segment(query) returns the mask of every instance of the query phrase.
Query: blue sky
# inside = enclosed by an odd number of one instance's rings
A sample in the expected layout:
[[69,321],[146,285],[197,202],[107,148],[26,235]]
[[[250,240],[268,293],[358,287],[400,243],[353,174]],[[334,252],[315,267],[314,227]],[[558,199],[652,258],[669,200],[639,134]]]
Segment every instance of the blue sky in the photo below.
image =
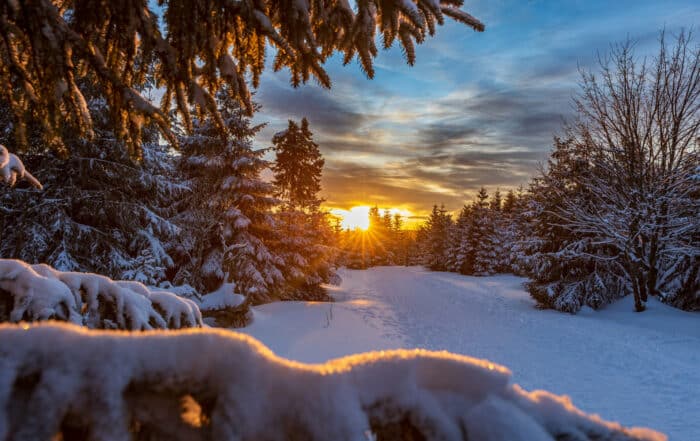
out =
[[256,142],[259,147],[267,147],[272,134],[286,126],[286,120],[307,117],[326,160],[323,195],[329,207],[348,208],[357,204],[405,208],[418,215],[426,214],[434,203],[444,203],[449,210],[456,210],[471,199],[480,186],[503,190],[527,184],[547,155],[553,136],[560,130],[563,119],[572,117],[571,96],[577,91],[578,67],[595,68],[597,53],[605,54],[611,43],[633,38],[640,56],[654,56],[659,30],[665,28],[670,34],[700,23],[700,6],[694,1],[555,1],[467,0],[463,8],[486,24],[486,32],[478,33],[453,21],[438,29],[437,35],[418,47],[416,66],[408,67],[397,47],[379,53],[374,80],[367,80],[356,61],[344,67],[337,57],[326,64],[334,84],[330,91],[311,83],[293,90],[287,72],[266,71],[255,99],[264,106],[256,121],[269,123]]

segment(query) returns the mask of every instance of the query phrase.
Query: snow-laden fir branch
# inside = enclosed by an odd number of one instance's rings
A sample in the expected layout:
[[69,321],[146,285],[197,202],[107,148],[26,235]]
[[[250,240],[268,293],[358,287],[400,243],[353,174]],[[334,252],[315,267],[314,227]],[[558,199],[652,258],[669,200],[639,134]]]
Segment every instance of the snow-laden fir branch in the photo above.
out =
[[3,311],[2,320],[11,322],[53,320],[65,321],[94,328],[144,330],[166,328],[198,327],[202,325],[202,318],[198,307],[194,302],[161,289],[153,290],[140,283],[132,281],[115,281],[98,274],[59,271],[45,264],[30,265],[18,260],[0,259],[0,298],[12,307],[7,311]]

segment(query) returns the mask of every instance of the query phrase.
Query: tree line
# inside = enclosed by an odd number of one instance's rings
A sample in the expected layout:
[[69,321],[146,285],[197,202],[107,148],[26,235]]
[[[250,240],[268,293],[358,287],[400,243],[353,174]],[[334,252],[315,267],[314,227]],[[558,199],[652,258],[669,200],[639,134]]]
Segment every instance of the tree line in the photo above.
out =
[[415,231],[404,228],[404,220],[400,213],[393,214],[388,210],[380,210],[378,206],[373,206],[368,210],[369,224],[366,231],[358,229],[352,230],[342,230],[339,221],[334,224],[335,240],[339,250],[338,263],[352,269],[365,269],[373,266],[392,265],[402,265],[417,264],[416,254],[412,248],[415,246]]
[[[252,125],[246,108],[224,88],[216,94],[217,119],[204,113],[172,128],[178,143],[162,144],[157,126],[144,125],[140,137],[144,141],[140,163],[136,161],[127,142],[117,133],[100,83],[85,77],[78,84],[92,118],[92,141],[66,126],[61,136],[73,153],[66,158],[46,154],[42,124],[32,128],[14,124],[11,102],[0,100],[1,141],[17,152],[20,138],[29,143],[27,165],[46,186],[41,194],[0,189],[0,255],[32,262],[48,262],[58,269],[88,271],[160,285],[190,284],[193,290],[208,291],[229,280],[256,302],[277,298],[306,298],[323,295],[321,284],[334,278],[333,267],[338,262],[357,268],[397,264],[423,264],[432,269],[478,275],[511,272],[529,277],[528,289],[540,306],[574,312],[585,305],[598,308],[624,295],[633,295],[636,309],[642,311],[650,295],[685,309],[700,309],[700,50],[688,33],[681,33],[670,46],[661,33],[659,51],[652,61],[638,61],[631,42],[615,46],[607,57],[601,57],[599,73],[582,71],[581,91],[574,99],[576,116],[556,139],[547,165],[524,190],[490,194],[484,189],[453,218],[443,207],[435,206],[426,224],[414,233],[401,228],[402,219],[372,208],[369,232],[343,231],[322,211],[319,195],[323,160],[306,121],[292,122],[271,140],[276,160],[270,164],[251,144],[261,127]],[[268,167],[275,174],[272,183],[261,180],[260,173]]]

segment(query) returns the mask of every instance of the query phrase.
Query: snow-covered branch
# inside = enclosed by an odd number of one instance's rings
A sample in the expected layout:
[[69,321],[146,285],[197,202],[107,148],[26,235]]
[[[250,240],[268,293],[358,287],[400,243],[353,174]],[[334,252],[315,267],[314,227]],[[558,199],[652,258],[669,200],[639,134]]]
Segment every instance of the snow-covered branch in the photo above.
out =
[[[313,78],[326,87],[331,87],[331,79],[323,64],[335,53],[342,53],[345,64],[357,57],[365,73],[372,78],[379,34],[387,48],[396,42],[404,49],[407,64],[415,63],[415,46],[435,34],[437,27],[450,18],[477,31],[484,31],[484,24],[461,9],[464,0],[376,0],[357,2],[352,7],[348,1],[314,2],[302,1],[282,2],[274,0],[250,1],[161,1],[158,5],[146,0],[95,3],[89,0],[74,0],[68,3],[43,0],[30,2],[0,2],[0,62],[7,68],[0,71],[1,82],[0,95],[12,105],[20,138],[30,121],[28,114],[31,106],[32,122],[40,122],[56,149],[67,151],[62,134],[69,131],[88,138],[94,134],[96,115],[92,113],[80,87],[83,77],[93,78],[102,85],[99,89],[112,114],[114,131],[139,155],[144,121],[156,124],[167,139],[175,141],[168,111],[155,106],[139,92],[151,74],[164,91],[163,107],[174,103],[186,127],[191,128],[192,107],[211,115],[217,126],[224,127],[223,116],[216,110],[215,95],[224,87],[252,114],[253,106],[249,85],[257,87],[264,69],[267,50],[275,48],[274,70],[289,69],[292,84],[297,86]],[[111,34],[120,38],[105,38],[104,29],[111,29]],[[114,53],[131,54],[127,57],[112,57]],[[60,111],[64,117],[54,117]]]
[[87,330],[71,325],[51,324],[29,325],[0,325],[0,365],[3,371],[0,395],[0,439],[49,439],[60,434],[64,440],[74,434],[89,433],[92,438],[106,441],[137,439],[164,440],[255,439],[355,440],[378,439],[418,439],[541,441],[572,439],[605,441],[666,440],[663,435],[648,429],[627,429],[575,409],[569,399],[541,391],[528,392],[511,383],[509,370],[486,361],[448,353],[419,350],[400,350],[360,354],[310,366],[280,358],[256,340],[243,334],[217,330],[193,330],[174,332],[119,333]]
[[0,144],[0,180],[11,187],[15,185],[18,180],[24,180],[34,187],[40,190],[43,188],[42,184],[26,169],[22,161],[15,155],[9,152],[4,145]]
[[18,322],[23,321],[60,320],[84,325],[90,328],[143,330],[169,328],[197,327],[202,325],[202,318],[198,306],[192,301],[161,290],[154,291],[140,283],[132,281],[115,281],[97,274],[58,271],[45,264],[30,265],[18,260],[0,259],[0,298],[9,306],[9,311],[0,310],[0,321]]

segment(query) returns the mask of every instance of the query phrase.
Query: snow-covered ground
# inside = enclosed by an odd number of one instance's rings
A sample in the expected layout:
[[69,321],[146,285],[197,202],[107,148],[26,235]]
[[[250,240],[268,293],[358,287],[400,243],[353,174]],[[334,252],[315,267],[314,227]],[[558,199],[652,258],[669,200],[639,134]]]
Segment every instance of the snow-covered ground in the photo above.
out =
[[513,372],[515,382],[528,390],[541,389],[571,396],[573,403],[584,411],[600,413],[603,417],[630,426],[648,426],[667,433],[672,441],[695,441],[700,439],[700,315],[676,310],[651,300],[645,313],[634,313],[631,299],[626,299],[599,312],[584,309],[577,315],[537,310],[522,285],[525,279],[512,276],[468,277],[450,273],[435,273],[416,267],[381,267],[363,271],[344,270],[342,286],[331,288],[336,303],[284,302],[255,307],[253,325],[241,330],[259,339],[279,355],[304,362],[318,362],[362,351],[415,347],[453,352],[491,360],[509,367]]

